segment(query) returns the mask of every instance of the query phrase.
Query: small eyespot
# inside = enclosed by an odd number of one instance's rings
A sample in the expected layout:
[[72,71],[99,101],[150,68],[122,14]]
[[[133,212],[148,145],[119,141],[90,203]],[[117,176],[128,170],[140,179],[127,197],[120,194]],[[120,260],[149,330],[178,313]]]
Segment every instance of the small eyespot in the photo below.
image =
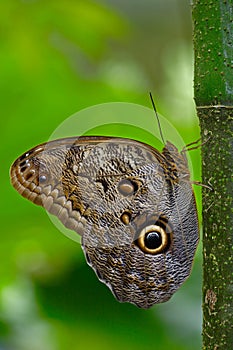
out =
[[33,153],[33,149],[25,153],[20,157],[19,158],[20,161],[26,160],[24,159],[27,158]]
[[126,225],[128,225],[130,223],[131,217],[131,213],[127,211],[123,212],[123,213],[120,218],[122,222]]
[[131,180],[127,179],[123,179],[119,182],[118,187],[118,191],[124,196],[128,196],[134,194],[138,189],[138,184],[135,182]]
[[20,165],[21,167],[26,166],[26,167],[30,166],[30,163],[28,159],[26,159],[22,161],[21,160]]
[[25,160],[21,162],[20,165],[20,170],[22,173],[26,171],[31,165],[32,164],[28,161],[30,160]]
[[26,181],[30,180],[35,174],[35,170],[31,169],[30,171],[26,173],[24,177]]
[[47,182],[48,178],[47,175],[43,175],[45,174],[41,175],[40,175],[38,180],[39,182],[39,184],[43,184]]
[[156,254],[164,252],[168,247],[170,242],[170,238],[168,233],[166,232],[164,228],[158,225],[149,225],[142,229],[137,240],[136,241],[137,246],[145,253],[152,254]]

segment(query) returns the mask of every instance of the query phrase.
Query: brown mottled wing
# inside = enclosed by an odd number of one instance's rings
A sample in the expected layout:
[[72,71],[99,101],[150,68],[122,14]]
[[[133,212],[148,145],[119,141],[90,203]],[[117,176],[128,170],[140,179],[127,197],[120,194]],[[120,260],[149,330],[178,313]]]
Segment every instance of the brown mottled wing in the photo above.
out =
[[[14,162],[11,168],[11,183],[21,195],[34,203],[42,206],[50,213],[56,215],[59,219],[66,227],[75,231],[80,234],[82,234],[86,220],[83,214],[82,203],[81,198],[76,198],[77,205],[73,209],[72,202],[69,197],[73,198],[77,192],[80,177],[76,175],[78,167],[81,166],[82,158],[87,154],[89,149],[100,142],[104,142],[108,138],[97,138],[75,137],[61,139],[42,144],[35,147],[25,153]],[[72,177],[76,180],[75,192],[73,192],[73,184]],[[73,164],[67,164],[72,157]],[[67,174],[71,180],[70,184],[68,184]]]
[[[13,165],[11,171],[11,182],[20,194],[37,204],[44,206],[46,210],[58,217],[64,225],[82,235],[82,245],[87,261],[95,271],[99,279],[107,284],[119,301],[133,303],[142,308],[146,308],[169,299],[189,275],[198,239],[198,224],[194,197],[190,181],[186,160],[171,143],[167,144],[162,153],[145,144],[128,139],[93,137],[80,137],[57,140],[36,147],[19,158]],[[152,245],[156,242],[148,239],[148,233],[157,235],[157,240],[167,243],[160,249]],[[146,238],[141,240],[143,246],[146,241],[152,250],[142,248],[139,237],[146,232]]]

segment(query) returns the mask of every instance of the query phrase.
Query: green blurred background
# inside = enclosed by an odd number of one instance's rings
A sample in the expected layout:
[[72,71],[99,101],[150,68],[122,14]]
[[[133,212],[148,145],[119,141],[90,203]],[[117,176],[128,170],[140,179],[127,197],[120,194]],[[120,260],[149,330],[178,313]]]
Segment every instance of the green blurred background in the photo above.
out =
[[[152,91],[159,112],[173,124],[186,143],[197,140],[199,136],[198,123],[194,108],[192,83],[193,71],[191,10],[188,0],[127,0],[102,0],[96,1],[76,0],[1,0],[0,5],[0,42],[1,48],[0,67],[1,121],[1,178],[2,198],[1,202],[0,287],[0,350],[22,350],[115,349],[150,349],[191,350],[200,348],[201,338],[201,255],[199,246],[191,276],[170,301],[146,311],[129,304],[121,304],[116,301],[107,287],[98,281],[94,273],[86,264],[80,245],[64,236],[52,223],[45,211],[19,196],[9,183],[9,168],[14,159],[30,148],[47,140],[60,123],[73,113],[93,105],[108,102],[129,102],[151,107],[148,92]],[[133,137],[134,130],[127,131],[112,126],[98,129],[99,133]],[[200,180],[200,151],[191,151],[194,180]],[[199,188],[194,188],[197,193],[199,212],[201,205]],[[150,142],[144,134],[138,135],[138,130],[135,137]],[[154,118],[150,125],[156,124]]]

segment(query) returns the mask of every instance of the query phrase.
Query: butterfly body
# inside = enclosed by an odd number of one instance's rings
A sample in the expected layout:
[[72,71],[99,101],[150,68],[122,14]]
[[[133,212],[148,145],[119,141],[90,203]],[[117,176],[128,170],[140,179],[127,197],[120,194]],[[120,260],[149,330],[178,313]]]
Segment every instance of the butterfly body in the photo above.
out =
[[33,202],[42,206],[49,212],[57,216],[64,225],[81,235],[82,246],[87,262],[95,271],[99,279],[107,285],[119,301],[132,303],[143,308],[147,308],[157,303],[167,301],[190,274],[193,258],[198,241],[198,224],[195,200],[189,176],[190,176],[185,155],[178,152],[177,148],[168,142],[162,152],[146,144],[129,139],[88,136],[56,140],[37,146],[17,159],[11,169],[11,182],[20,194]]

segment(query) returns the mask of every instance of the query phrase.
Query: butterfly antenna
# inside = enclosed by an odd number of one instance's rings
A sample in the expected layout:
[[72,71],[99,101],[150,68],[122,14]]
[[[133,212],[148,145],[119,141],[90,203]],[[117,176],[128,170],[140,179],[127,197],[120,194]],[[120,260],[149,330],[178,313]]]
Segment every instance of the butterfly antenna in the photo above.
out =
[[149,93],[152,104],[155,114],[158,124],[158,126],[160,134],[162,140],[164,145],[165,145],[165,141],[163,135],[161,126],[159,118],[155,105],[152,95],[151,91],[150,93]]

